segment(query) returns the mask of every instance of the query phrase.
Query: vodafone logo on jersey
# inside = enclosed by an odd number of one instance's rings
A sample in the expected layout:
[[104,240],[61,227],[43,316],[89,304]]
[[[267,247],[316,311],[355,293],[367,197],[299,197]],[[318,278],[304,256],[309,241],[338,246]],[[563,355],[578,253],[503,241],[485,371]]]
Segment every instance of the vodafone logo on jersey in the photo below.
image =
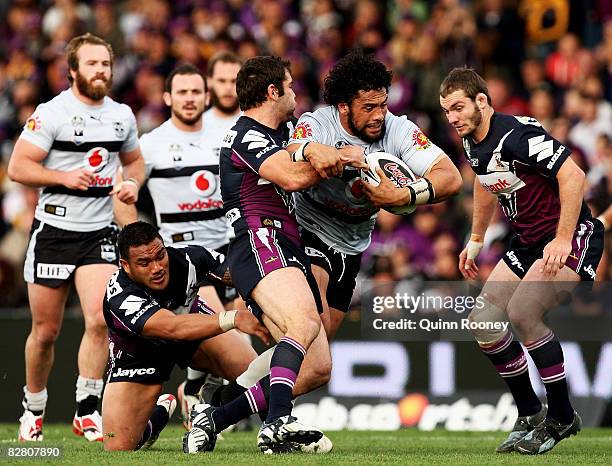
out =
[[95,147],[87,152],[84,157],[83,166],[86,169],[94,172],[95,173],[99,172],[108,164],[109,158],[109,154],[108,150],[102,147]]
[[217,189],[217,181],[216,177],[212,172],[205,170],[201,170],[196,172],[191,176],[190,183],[191,188],[198,196],[205,197],[213,195]]

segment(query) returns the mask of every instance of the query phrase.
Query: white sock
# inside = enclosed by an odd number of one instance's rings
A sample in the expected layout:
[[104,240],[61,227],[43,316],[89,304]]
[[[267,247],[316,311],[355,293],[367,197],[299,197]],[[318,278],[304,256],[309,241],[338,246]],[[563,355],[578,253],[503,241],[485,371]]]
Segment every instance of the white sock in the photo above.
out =
[[82,401],[91,395],[101,398],[102,394],[103,386],[103,379],[91,379],[83,377],[79,375],[77,379],[76,386],[76,402],[78,403]]
[[44,411],[46,407],[46,404],[48,396],[46,388],[39,392],[33,393],[28,390],[26,386],[24,386],[23,389],[25,397],[24,401],[22,402],[24,409],[31,411]]
[[243,387],[248,388],[254,385],[262,378],[269,374],[270,370],[270,362],[276,346],[274,346],[261,354],[255,359],[250,364],[246,371],[236,378],[236,382]]
[[189,366],[187,369],[187,380],[196,380],[207,375],[207,372],[203,372],[198,370],[193,369]]

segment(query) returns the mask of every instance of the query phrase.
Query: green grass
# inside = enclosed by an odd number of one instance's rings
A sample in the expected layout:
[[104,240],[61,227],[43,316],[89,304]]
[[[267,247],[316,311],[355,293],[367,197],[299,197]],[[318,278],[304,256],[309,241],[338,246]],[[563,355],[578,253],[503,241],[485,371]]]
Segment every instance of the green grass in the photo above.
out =
[[[497,464],[566,464],[571,465],[612,464],[612,429],[585,429],[577,436],[563,442],[545,456],[529,457],[517,454],[495,455],[494,448],[505,436],[499,432],[451,432],[440,430],[425,432],[414,430],[404,430],[393,432],[367,431],[352,431],[330,432],[329,436],[335,444],[333,452],[327,455],[296,454],[271,457],[262,455],[255,447],[255,432],[226,434],[224,440],[218,442],[215,452],[197,455],[182,454],[180,438],[183,432],[181,427],[173,424],[164,431],[152,449],[148,451],[108,453],[104,452],[101,444],[91,444],[72,434],[70,426],[61,424],[45,424],[45,442],[36,446],[63,446],[63,458],[49,461],[38,460],[32,464],[117,465],[156,465],[185,464],[226,465],[251,464],[288,464],[292,466],[316,464],[336,465],[341,464],[368,465],[393,464],[397,465],[416,464],[436,465],[441,464],[461,465],[466,464],[490,465]],[[0,449],[6,453],[6,447],[21,445],[14,441],[17,424],[0,424]],[[33,463],[29,460],[13,461],[12,464]],[[4,457],[0,463],[9,464]]]

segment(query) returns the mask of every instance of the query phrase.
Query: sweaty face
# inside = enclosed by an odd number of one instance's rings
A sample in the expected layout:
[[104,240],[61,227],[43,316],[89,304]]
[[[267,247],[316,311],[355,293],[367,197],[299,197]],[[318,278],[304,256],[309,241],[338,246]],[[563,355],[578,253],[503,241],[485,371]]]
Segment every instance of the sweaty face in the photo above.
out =
[[95,101],[103,99],[110,91],[112,83],[112,75],[110,55],[106,47],[101,45],[85,44],[79,48],[77,53],[78,59],[78,69],[70,71],[74,79],[78,91],[83,95]]
[[234,114],[238,110],[239,106],[236,90],[236,78],[241,66],[237,63],[231,63],[217,62],[214,67],[213,74],[208,80],[210,93],[211,105],[223,113],[230,115]]
[[121,260],[121,264],[127,274],[137,283],[143,285],[152,290],[162,290],[167,287],[169,280],[169,263],[167,251],[162,242],[159,238],[155,238],[153,241],[145,245],[130,248],[129,253],[129,258]]
[[449,122],[457,132],[458,135],[462,138],[472,135],[482,122],[482,112],[476,105],[475,101],[466,96],[464,90],[458,90],[444,97],[440,97],[440,104]]
[[205,107],[205,95],[204,80],[200,75],[196,74],[180,75],[180,74],[173,77],[171,85],[171,92],[166,94],[166,103],[170,102],[171,111],[173,115],[185,124],[190,126],[199,122]]
[[387,104],[388,96],[385,88],[380,90],[360,91],[358,95],[348,107],[348,125],[351,133],[366,142],[371,143],[379,140],[385,135],[385,119],[387,111]]

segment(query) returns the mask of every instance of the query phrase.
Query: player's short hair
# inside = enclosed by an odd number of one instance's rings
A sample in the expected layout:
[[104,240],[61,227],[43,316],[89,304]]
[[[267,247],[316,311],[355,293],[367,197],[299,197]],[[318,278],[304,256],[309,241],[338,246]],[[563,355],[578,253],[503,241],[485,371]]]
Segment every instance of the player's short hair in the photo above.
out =
[[237,75],[236,88],[240,107],[242,112],[259,106],[267,100],[268,88],[270,84],[274,85],[277,89],[280,97],[284,95],[283,83],[285,80],[285,72],[290,70],[290,62],[274,56],[258,56],[247,60],[241,68]]
[[336,106],[341,103],[351,104],[353,100],[357,97],[360,91],[368,92],[367,91],[384,89],[388,91],[391,84],[392,72],[387,69],[385,65],[360,49],[354,49],[335,64],[324,81],[324,88],[323,95],[324,99],[327,104]]
[[[109,54],[112,68],[114,57],[114,53],[111,44],[107,42],[103,39],[88,32],[82,35],[72,38],[66,47],[66,54],[69,70],[78,71],[78,51],[84,44],[101,45],[107,48]],[[68,72],[68,81],[72,84],[73,80],[72,76]]]
[[217,63],[230,63],[237,64],[242,66],[243,62],[240,57],[236,54],[230,51],[222,51],[214,54],[209,60],[207,64],[207,77],[213,77],[215,67]]
[[140,221],[136,221],[125,226],[118,235],[118,247],[121,259],[128,260],[130,248],[148,244],[158,238],[164,242],[158,231],[154,226],[146,222]]
[[482,93],[486,95],[488,104],[491,105],[491,99],[486,81],[477,73],[472,68],[464,67],[458,67],[451,70],[445,78],[440,86],[440,97],[446,97],[457,90],[463,90],[467,97],[474,101],[479,93]]
[[190,63],[183,63],[174,68],[167,77],[165,81],[164,88],[165,92],[171,93],[172,87],[172,83],[175,76],[180,75],[197,75],[201,76],[204,82],[204,91],[206,92],[207,88],[206,79],[204,75],[201,70],[194,65]]

